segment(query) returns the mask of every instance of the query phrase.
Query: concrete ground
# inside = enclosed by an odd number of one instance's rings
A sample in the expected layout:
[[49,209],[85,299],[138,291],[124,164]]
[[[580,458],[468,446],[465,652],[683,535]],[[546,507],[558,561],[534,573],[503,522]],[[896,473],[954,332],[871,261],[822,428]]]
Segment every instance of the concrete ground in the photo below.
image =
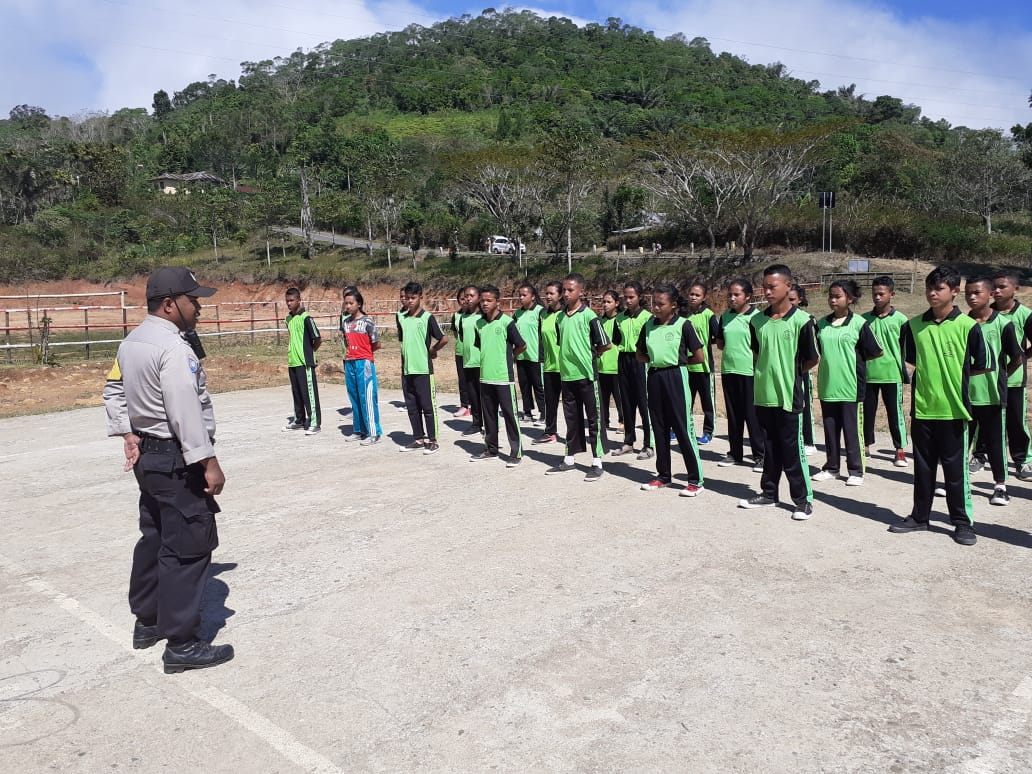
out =
[[980,542],[970,549],[955,545],[941,521],[927,534],[891,535],[885,527],[909,510],[911,471],[892,467],[881,442],[862,488],[818,483],[814,519],[797,524],[786,509],[737,510],[759,478],[747,468],[716,468],[724,437],[705,447],[706,492],[695,500],[637,490],[654,470],[649,463],[611,459],[600,482],[583,484],[581,475],[543,476],[559,449],[528,445],[521,468],[467,460],[480,445],[459,435],[467,423],[441,414],[443,449],[437,456],[398,454],[396,442],[407,440],[407,419],[381,394],[385,442],[367,449],[342,441],[341,386],[323,386],[327,431],[309,438],[279,430],[290,408],[286,388],[217,394],[218,450],[228,478],[204,616],[205,633],[236,646],[237,659],[216,669],[166,676],[160,670],[161,647],[134,652],[125,594],[135,527],[135,483],[121,468],[121,442],[105,438],[103,411],[96,408],[0,420],[0,759],[3,772],[191,771],[220,772],[376,771],[1025,772],[1032,770],[1031,485],[1014,481],[1010,508],[989,507],[987,474],[975,476]]

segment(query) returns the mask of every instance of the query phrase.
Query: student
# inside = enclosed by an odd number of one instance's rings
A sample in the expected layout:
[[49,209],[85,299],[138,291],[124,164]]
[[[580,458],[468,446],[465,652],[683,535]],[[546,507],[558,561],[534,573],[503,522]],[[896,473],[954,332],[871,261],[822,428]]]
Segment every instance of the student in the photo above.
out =
[[398,319],[398,332],[402,361],[402,388],[414,437],[413,441],[399,450],[404,452],[421,451],[425,454],[432,454],[439,451],[435,384],[433,370],[433,362],[438,352],[448,341],[435,318],[421,306],[423,291],[422,284],[415,282],[410,282],[403,287],[406,310]]
[[[802,414],[802,427],[805,455],[810,456],[818,453],[815,444],[815,426],[812,405],[812,398],[813,394],[811,372],[806,372],[804,381],[805,399]],[[793,283],[789,292],[789,299],[792,304],[804,310],[808,308],[808,299],[805,289],[797,283]],[[814,325],[816,330],[816,319],[807,312]]]
[[864,442],[866,455],[870,457],[870,446],[874,443],[876,411],[880,397],[884,404],[894,449],[894,466],[906,468],[907,462],[905,447],[907,443],[907,433],[903,410],[903,385],[908,379],[904,368],[899,344],[902,328],[908,318],[892,306],[894,295],[894,280],[888,276],[878,276],[872,282],[873,309],[863,315],[883,350],[884,356],[867,363],[867,384],[864,399]]
[[968,383],[971,376],[989,372],[993,367],[979,324],[970,317],[961,314],[955,303],[960,283],[960,274],[953,267],[939,266],[926,277],[925,292],[930,308],[923,314],[909,320],[902,332],[903,360],[915,368],[911,386],[911,433],[914,461],[914,494],[911,515],[889,527],[891,533],[905,533],[928,530],[937,467],[941,464],[944,473],[948,513],[954,528],[953,539],[959,544],[967,546],[976,544],[966,456],[968,448],[968,423],[971,419]]
[[465,288],[460,288],[456,296],[457,308],[451,318],[451,329],[456,337],[456,342],[454,358],[456,368],[460,407],[452,416],[456,418],[466,418],[471,416],[469,392],[464,369],[461,343],[458,338],[459,322],[465,307],[464,292]]
[[689,408],[689,375],[684,366],[703,361],[705,347],[690,320],[678,316],[677,311],[681,300],[677,291],[672,285],[660,284],[653,291],[653,315],[642,328],[636,347],[639,360],[648,366],[647,388],[649,412],[655,433],[657,478],[641,486],[643,491],[657,491],[670,485],[672,481],[670,443],[671,432],[676,437],[687,469],[688,484],[679,492],[680,496],[695,497],[704,490],[704,481],[692,414]]
[[[406,305],[404,287],[403,285],[399,292],[399,307],[395,315],[397,325],[400,325],[400,322],[406,312]],[[408,412],[408,408],[405,402],[404,390],[402,393],[401,405],[397,407],[400,412],[406,413]]]
[[470,457],[472,462],[498,458],[499,452],[498,437],[499,429],[498,416],[500,411],[504,420],[511,454],[506,462],[507,467],[516,467],[522,460],[522,448],[520,428],[516,417],[517,403],[515,388],[515,358],[527,348],[513,318],[502,313],[499,302],[500,292],[493,284],[480,287],[479,296],[481,316],[476,325],[474,342],[480,353],[480,379],[486,450]]
[[[1008,377],[1005,410],[1007,439],[1011,460],[1015,463],[1018,478],[1024,480],[1032,479],[1032,447],[1027,416],[1026,368],[1024,363]],[[993,276],[995,301],[993,308],[1014,322],[1016,335],[1027,359],[1032,353],[1032,310],[1018,301],[1015,296],[1020,286],[1017,273],[1002,271]]]
[[623,292],[624,309],[617,316],[614,327],[614,348],[618,348],[618,377],[624,427],[623,446],[611,452],[613,457],[633,453],[636,440],[636,417],[641,416],[643,439],[643,446],[636,459],[645,460],[654,456],[646,392],[646,373],[644,364],[638,359],[636,349],[641,330],[652,315],[642,307],[643,289],[639,281],[630,281],[624,285]]
[[[523,404],[522,420],[544,425],[545,405],[541,357],[541,315],[544,310],[534,285],[528,282],[519,284],[517,291],[519,307],[513,315],[521,336],[526,344],[526,348],[517,356],[516,365],[517,377]],[[538,419],[534,417],[535,407],[538,413]]]
[[471,425],[461,435],[468,436],[482,433],[483,424],[482,419],[479,370],[480,366],[480,353],[474,342],[476,322],[481,318],[479,306],[479,291],[476,286],[470,285],[463,289],[463,299],[464,305],[460,313],[456,333],[456,347],[462,349],[463,368],[470,405]]
[[777,504],[780,479],[783,472],[788,482],[790,496],[794,504],[792,519],[801,521],[811,518],[813,495],[803,449],[801,420],[805,397],[806,374],[819,362],[814,322],[811,316],[790,302],[789,293],[793,280],[790,268],[777,264],[766,267],[763,274],[763,290],[768,307],[750,319],[753,351],[755,355],[754,396],[758,418],[765,431],[764,465],[761,477],[761,494],[738,502],[740,508],[757,508]]
[[990,357],[996,365],[990,373],[970,377],[968,389],[972,418],[969,428],[972,446],[975,451],[969,464],[969,472],[980,472],[986,463],[991,467],[995,485],[989,504],[1003,506],[1010,502],[1006,487],[1008,469],[1006,453],[1004,414],[1003,403],[1006,399],[1008,378],[1023,364],[1023,355],[1012,320],[991,307],[993,292],[993,281],[986,276],[967,280],[965,287],[965,298],[970,310],[968,315],[978,323]]
[[[597,358],[611,347],[611,343],[596,315],[582,299],[585,283],[582,275],[573,272],[565,278],[562,285],[563,299],[565,307],[558,317],[557,332],[563,411],[567,430],[565,456],[559,464],[547,470],[546,475],[561,474],[576,470],[574,460],[577,453],[590,450],[592,461],[584,480],[591,483],[600,479],[603,473],[601,458],[603,454],[598,405]],[[589,440],[585,446],[585,431]]]
[[543,388],[545,401],[544,412],[544,429],[542,435],[533,441],[534,445],[557,442],[557,424],[558,410],[562,389],[560,370],[557,324],[563,311],[561,306],[562,290],[562,282],[551,281],[546,284],[544,295],[545,308],[541,315],[540,336],[542,359]]
[[765,433],[757,418],[754,400],[754,356],[751,344],[751,319],[758,313],[751,303],[754,288],[748,279],[740,278],[732,281],[727,287],[728,309],[720,316],[716,344],[722,350],[721,367],[721,381],[728,427],[729,452],[717,463],[720,468],[744,463],[744,428],[748,429],[754,472],[762,472],[765,440]]
[[284,293],[288,311],[286,326],[289,334],[288,351],[288,368],[293,399],[294,415],[283,430],[287,431],[304,429],[304,435],[314,435],[321,431],[321,410],[316,373],[316,360],[315,353],[321,345],[321,336],[315,321],[302,306],[299,288],[291,287]]
[[699,396],[704,418],[702,435],[697,439],[699,444],[707,444],[711,441],[715,428],[715,395],[714,362],[712,344],[716,341],[719,325],[716,316],[705,300],[708,290],[706,284],[700,280],[695,280],[689,288],[687,299],[687,317],[692,323],[705,350],[705,357],[702,363],[693,363],[687,367],[691,393],[690,402],[694,409],[696,396]]
[[[619,351],[614,345],[600,357],[598,365],[601,418],[601,425],[604,432],[610,429],[610,402],[616,403],[618,423],[623,423],[622,410],[618,379],[618,359]],[[603,294],[601,323],[606,334],[612,342],[615,330],[615,322],[620,310],[621,296],[616,290],[608,290]]]
[[341,321],[341,331],[344,337],[344,370],[345,382],[352,408],[353,432],[345,441],[360,441],[361,446],[369,446],[379,442],[382,432],[379,416],[378,401],[378,383],[374,355],[381,345],[375,323],[363,309],[364,299],[358,289],[351,287],[344,290],[344,315]]
[[847,471],[846,486],[858,486],[863,484],[866,460],[861,446],[862,402],[866,387],[866,361],[883,356],[883,350],[866,320],[851,309],[860,296],[859,286],[852,280],[837,280],[829,286],[828,301],[831,313],[817,322],[817,338],[820,361],[818,369],[818,389],[822,410],[826,456],[826,464],[812,477],[813,481],[831,480],[838,476],[841,462],[840,440],[844,440]]

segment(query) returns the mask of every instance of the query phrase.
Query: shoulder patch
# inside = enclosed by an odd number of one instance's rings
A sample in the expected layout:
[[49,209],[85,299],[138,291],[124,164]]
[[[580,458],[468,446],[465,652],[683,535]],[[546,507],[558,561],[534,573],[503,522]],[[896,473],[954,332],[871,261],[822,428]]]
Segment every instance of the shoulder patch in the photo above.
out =
[[113,364],[107,376],[107,381],[120,381],[122,377],[117,359],[116,359]]
[[188,356],[187,360],[189,369],[193,373],[197,373],[199,369],[199,362],[196,358],[192,356]]

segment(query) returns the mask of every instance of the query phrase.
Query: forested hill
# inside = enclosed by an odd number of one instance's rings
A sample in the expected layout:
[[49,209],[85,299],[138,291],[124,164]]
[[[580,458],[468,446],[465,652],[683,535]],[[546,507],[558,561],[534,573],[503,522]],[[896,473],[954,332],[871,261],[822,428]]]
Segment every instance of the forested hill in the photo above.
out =
[[[294,224],[302,208],[308,224],[409,244],[476,250],[492,232],[536,241],[535,249],[585,249],[616,230],[652,223],[667,244],[739,240],[749,248],[761,240],[796,246],[820,241],[812,213],[814,191],[838,190],[840,223],[848,246],[866,252],[1028,255],[1025,242],[1001,245],[1000,229],[1025,241],[1032,233],[1019,211],[1026,209],[1032,125],[1000,131],[957,128],[921,117],[920,108],[888,95],[865,97],[849,85],[821,92],[816,82],[795,79],[781,63],[751,64],[733,55],[713,53],[705,39],[678,34],[664,39],[615,19],[579,27],[567,19],[491,9],[478,15],[346,41],[242,66],[238,79],[217,76],[189,85],[156,84],[152,106],[70,119],[49,116],[41,106],[17,105],[0,125],[0,279],[81,273],[118,275],[208,246],[271,260],[264,243],[279,225]],[[732,180],[735,165],[757,169],[791,156],[791,175],[769,168],[781,188],[764,201]],[[209,172],[226,185],[193,185],[192,197],[162,194],[154,180],[158,175]],[[519,189],[519,202],[496,194]]]

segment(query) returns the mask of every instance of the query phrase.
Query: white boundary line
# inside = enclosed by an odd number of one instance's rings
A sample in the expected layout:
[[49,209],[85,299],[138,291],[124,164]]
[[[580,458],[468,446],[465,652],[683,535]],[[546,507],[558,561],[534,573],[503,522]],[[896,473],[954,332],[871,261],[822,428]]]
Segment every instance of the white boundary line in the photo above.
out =
[[[302,769],[320,774],[338,774],[343,771],[331,761],[241,702],[218,689],[208,685],[192,685],[180,679],[176,681],[178,687],[195,698],[206,703],[246,730],[266,743]],[[142,664],[152,664],[152,655],[131,648],[127,632],[109,622],[100,615],[8,559],[0,554],[0,569],[17,579],[25,586],[92,628],[120,647]]]

